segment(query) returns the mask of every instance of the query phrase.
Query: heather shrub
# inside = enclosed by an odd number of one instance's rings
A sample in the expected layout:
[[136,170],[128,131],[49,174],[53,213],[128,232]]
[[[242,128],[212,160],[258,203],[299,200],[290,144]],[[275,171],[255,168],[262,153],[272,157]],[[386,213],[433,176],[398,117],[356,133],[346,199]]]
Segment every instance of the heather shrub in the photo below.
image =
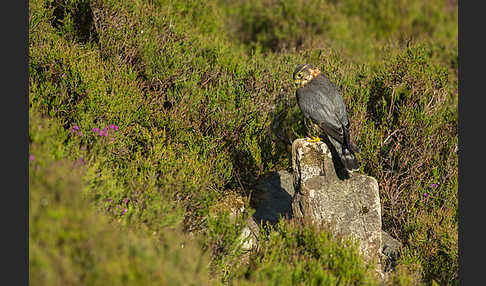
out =
[[[410,286],[417,272],[424,284],[458,285],[457,211],[457,3],[453,1],[192,1],[30,0],[29,5],[29,96],[30,198],[30,246],[31,280],[46,284],[80,283],[139,284],[189,280],[199,284],[225,284],[378,285],[371,266],[363,262],[352,244],[335,240],[328,232],[282,220],[276,228],[268,228],[259,235],[261,249],[243,254],[238,237],[253,211],[248,203],[256,179],[268,172],[291,168],[289,143],[306,134],[290,77],[296,65],[307,61],[318,67],[336,84],[344,99],[351,124],[351,135],[361,150],[362,173],[375,177],[379,183],[384,230],[405,244],[395,273],[391,275],[389,284]],[[59,198],[43,207],[42,198],[50,194]],[[243,213],[231,215],[236,200]],[[76,237],[55,246],[64,236]],[[73,275],[58,276],[59,271]],[[64,227],[66,234],[55,231]]]

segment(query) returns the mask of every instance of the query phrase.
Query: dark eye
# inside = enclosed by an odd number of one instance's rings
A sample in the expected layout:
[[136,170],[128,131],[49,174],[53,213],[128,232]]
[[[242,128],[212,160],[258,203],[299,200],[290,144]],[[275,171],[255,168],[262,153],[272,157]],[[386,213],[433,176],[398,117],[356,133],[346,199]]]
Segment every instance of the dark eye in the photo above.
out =
[[302,78],[302,73],[298,73],[297,76],[298,79]]

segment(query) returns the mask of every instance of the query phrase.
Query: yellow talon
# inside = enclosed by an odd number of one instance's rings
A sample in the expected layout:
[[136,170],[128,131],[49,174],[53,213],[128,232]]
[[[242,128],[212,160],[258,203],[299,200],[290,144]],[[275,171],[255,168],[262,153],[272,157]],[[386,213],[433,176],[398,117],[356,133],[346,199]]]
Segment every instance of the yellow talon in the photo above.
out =
[[320,140],[320,138],[318,137],[311,136],[313,137],[309,140],[305,140],[310,143],[319,142]]

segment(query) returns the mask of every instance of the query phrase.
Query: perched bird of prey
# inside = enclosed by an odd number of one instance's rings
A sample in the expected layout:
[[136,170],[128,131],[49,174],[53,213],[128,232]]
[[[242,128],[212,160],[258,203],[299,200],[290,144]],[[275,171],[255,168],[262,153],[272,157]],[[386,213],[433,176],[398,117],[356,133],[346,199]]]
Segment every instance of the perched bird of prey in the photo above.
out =
[[306,120],[306,123],[311,123],[311,132],[319,132],[307,142],[316,142],[321,140],[318,136],[327,137],[339,156],[345,168],[350,171],[358,170],[359,164],[356,155],[359,151],[357,147],[351,141],[348,129],[349,124],[344,103],[342,98],[334,84],[315,67],[309,64],[302,64],[297,66],[293,74],[293,80],[297,87],[296,95],[298,104]]

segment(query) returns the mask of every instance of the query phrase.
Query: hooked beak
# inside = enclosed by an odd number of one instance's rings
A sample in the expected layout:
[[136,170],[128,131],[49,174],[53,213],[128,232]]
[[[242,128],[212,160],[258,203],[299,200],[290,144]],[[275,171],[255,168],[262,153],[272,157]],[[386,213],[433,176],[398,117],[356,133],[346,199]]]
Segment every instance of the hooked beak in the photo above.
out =
[[299,87],[300,85],[300,80],[294,80],[294,83],[296,87]]

